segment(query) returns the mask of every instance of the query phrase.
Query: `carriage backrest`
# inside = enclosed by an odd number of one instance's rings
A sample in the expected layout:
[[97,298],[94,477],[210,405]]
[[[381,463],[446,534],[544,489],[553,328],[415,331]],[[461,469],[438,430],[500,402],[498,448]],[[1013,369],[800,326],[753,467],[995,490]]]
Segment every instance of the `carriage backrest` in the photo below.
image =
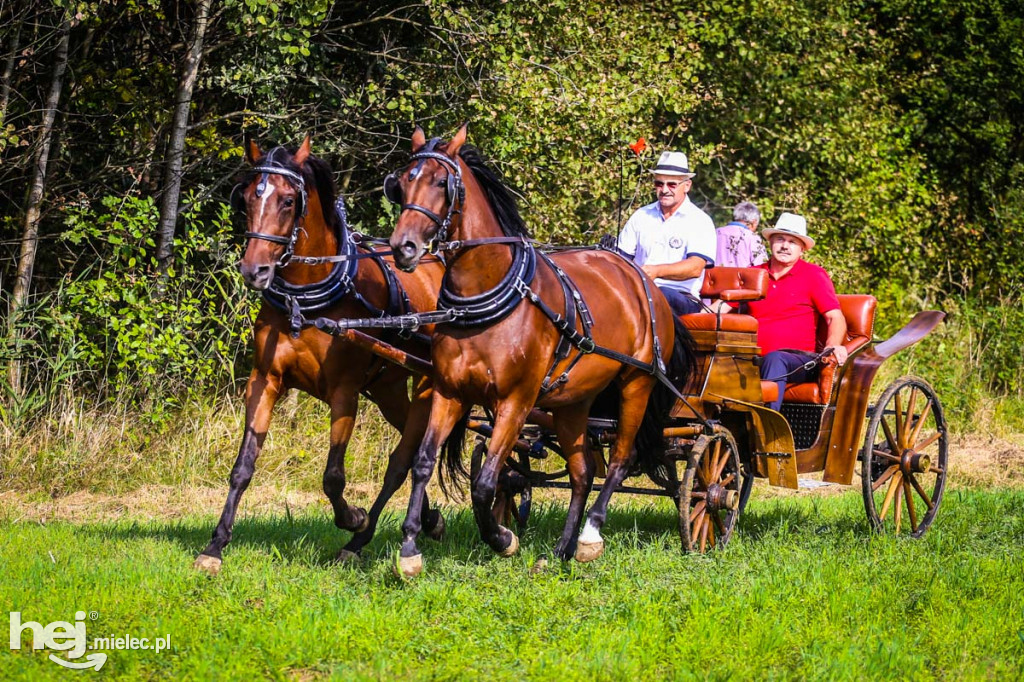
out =
[[[857,294],[842,294],[838,296],[840,307],[847,324],[847,333],[843,345],[851,352],[869,343],[873,334],[873,326],[877,303],[877,299],[871,295]],[[823,349],[827,335],[827,325],[824,318],[820,318],[817,329],[817,346],[819,351]]]
[[768,270],[760,268],[713,267],[705,270],[704,279],[700,293],[702,298],[711,299],[719,299],[725,301],[738,301],[757,300],[765,297],[768,290]]

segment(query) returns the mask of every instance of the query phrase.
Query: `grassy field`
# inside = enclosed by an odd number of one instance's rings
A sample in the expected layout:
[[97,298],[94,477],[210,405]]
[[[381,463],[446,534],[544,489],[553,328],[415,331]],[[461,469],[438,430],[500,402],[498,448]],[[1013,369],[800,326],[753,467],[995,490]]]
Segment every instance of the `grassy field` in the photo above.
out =
[[424,543],[427,571],[414,582],[404,583],[391,576],[390,565],[398,540],[398,513],[389,512],[361,567],[338,567],[330,561],[348,535],[334,529],[322,503],[270,513],[255,503],[238,523],[219,577],[194,572],[190,564],[212,529],[216,507],[171,511],[159,518],[120,509],[119,519],[74,521],[26,518],[24,499],[0,498],[0,604],[22,612],[22,621],[72,621],[77,609],[96,614],[85,621],[89,636],[171,637],[170,651],[111,651],[101,673],[65,671],[32,647],[29,632],[20,652],[0,646],[0,673],[6,679],[32,680],[97,675],[112,678],[230,679],[245,676],[273,679],[766,679],[1021,679],[1024,661],[1024,490],[954,489],[948,493],[936,524],[920,542],[871,535],[857,492],[776,496],[759,485],[731,545],[713,556],[681,556],[670,502],[619,496],[606,527],[607,554],[591,565],[552,563],[546,570],[533,571],[535,560],[553,547],[563,519],[565,501],[559,497],[536,508],[518,556],[500,560],[478,541],[473,517],[463,505],[446,510],[449,532],[443,543]]

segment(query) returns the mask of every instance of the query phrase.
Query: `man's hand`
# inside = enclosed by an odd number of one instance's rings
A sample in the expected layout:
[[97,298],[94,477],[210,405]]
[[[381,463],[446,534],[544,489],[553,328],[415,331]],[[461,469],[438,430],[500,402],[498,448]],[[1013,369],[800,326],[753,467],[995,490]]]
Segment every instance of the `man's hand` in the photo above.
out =
[[838,365],[841,366],[845,363],[848,358],[848,352],[845,346],[840,345],[838,346],[831,346],[826,348],[825,351],[830,350]]
[[647,274],[650,278],[654,279],[660,276],[661,266],[657,265],[643,265],[641,267],[645,274]]
[[617,239],[613,236],[609,234],[605,234],[600,237],[598,242],[599,246],[604,249],[608,250],[613,251],[617,250]]

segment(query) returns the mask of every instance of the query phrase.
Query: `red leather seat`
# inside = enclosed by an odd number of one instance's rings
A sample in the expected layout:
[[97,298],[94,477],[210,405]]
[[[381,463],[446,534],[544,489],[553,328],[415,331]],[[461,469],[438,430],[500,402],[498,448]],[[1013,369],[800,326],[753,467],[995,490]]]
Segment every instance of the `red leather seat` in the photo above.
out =
[[749,315],[733,314],[696,313],[680,316],[680,319],[687,328],[691,330],[720,331],[728,331],[756,333],[758,328],[756,319]]
[[[766,270],[758,268],[714,267],[706,270],[701,290],[701,298],[732,302],[763,299],[768,289],[768,274]],[[758,327],[756,319],[749,315],[735,314],[694,313],[679,318],[688,329],[703,331],[723,331],[756,333]]]
[[[873,296],[857,294],[838,295],[841,310],[847,323],[847,332],[844,345],[850,354],[870,342],[873,334],[873,324],[878,301]],[[825,359],[816,382],[788,384],[783,398],[784,402],[822,404],[828,404],[831,398],[836,374],[836,365],[834,357],[830,356]],[[771,382],[761,382],[764,402],[771,402],[777,394],[777,385]],[[827,325],[824,319],[820,319],[817,331],[817,352],[823,350],[827,332]]]

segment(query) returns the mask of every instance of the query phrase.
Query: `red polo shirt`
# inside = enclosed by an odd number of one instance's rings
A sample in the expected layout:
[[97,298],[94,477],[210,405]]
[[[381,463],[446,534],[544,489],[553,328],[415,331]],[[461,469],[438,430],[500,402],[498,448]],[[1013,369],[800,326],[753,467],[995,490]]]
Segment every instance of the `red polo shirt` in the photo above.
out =
[[[821,266],[800,259],[785,275],[777,279],[769,272],[769,287],[766,297],[762,300],[748,302],[749,313],[758,320],[758,342],[762,354],[781,349],[795,349],[815,352],[817,323],[826,312],[841,308],[829,274]],[[768,269],[768,262],[757,267]]]

